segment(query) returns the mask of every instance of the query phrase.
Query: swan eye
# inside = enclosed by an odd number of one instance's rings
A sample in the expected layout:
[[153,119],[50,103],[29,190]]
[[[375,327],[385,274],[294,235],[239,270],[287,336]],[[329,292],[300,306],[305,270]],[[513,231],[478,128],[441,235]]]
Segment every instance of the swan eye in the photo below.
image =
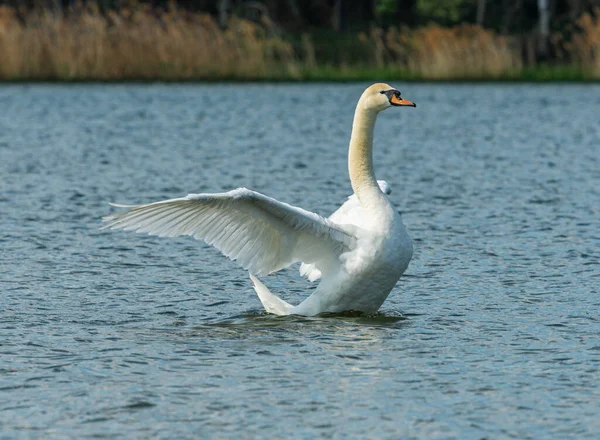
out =
[[393,96],[400,100],[402,99],[400,91],[395,90],[391,89],[393,90],[388,90],[380,91],[380,94],[383,94],[386,95],[390,100],[392,97]]

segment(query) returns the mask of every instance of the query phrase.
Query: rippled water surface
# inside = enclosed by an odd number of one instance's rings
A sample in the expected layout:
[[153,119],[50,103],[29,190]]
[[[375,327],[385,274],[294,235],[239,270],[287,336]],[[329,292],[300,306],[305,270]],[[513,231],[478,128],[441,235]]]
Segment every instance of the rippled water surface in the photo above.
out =
[[[276,317],[264,314],[246,273],[214,250],[190,238],[167,239],[99,230],[101,216],[112,211],[107,202],[149,202],[196,192],[213,192],[245,186],[322,214],[330,214],[350,192],[346,168],[346,153],[354,105],[366,84],[328,85],[13,85],[0,88],[0,438],[228,438],[521,439],[598,438],[600,430],[600,86],[396,84],[407,98],[419,103],[416,109],[391,109],[381,115],[376,131],[375,159],[378,177],[386,179],[416,247],[409,269],[376,316]],[[300,302],[312,288],[292,270],[263,279],[270,288],[292,303]]]

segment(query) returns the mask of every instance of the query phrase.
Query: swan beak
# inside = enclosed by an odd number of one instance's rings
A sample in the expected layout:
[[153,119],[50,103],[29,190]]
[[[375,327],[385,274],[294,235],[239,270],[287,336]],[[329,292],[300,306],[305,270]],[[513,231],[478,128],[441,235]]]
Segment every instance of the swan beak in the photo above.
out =
[[394,94],[392,94],[389,101],[394,106],[409,106],[416,107],[415,103],[405,99],[398,95]]

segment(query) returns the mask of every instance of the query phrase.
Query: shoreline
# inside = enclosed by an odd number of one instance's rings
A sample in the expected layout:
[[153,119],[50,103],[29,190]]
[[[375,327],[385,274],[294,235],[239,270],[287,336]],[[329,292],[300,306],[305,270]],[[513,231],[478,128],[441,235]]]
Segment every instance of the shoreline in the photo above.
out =
[[150,84],[245,84],[310,84],[325,83],[336,84],[366,82],[390,82],[436,84],[471,84],[475,85],[480,84],[579,84],[593,85],[600,84],[600,79],[592,78],[588,79],[560,78],[548,78],[538,79],[526,77],[492,78],[441,79],[437,80],[430,79],[374,76],[369,77],[357,76],[358,77],[328,78],[314,78],[302,79],[280,78],[226,78],[170,79],[158,78],[154,79],[142,78],[106,79],[6,79],[0,79],[0,86],[45,84],[52,85],[108,85],[135,84],[139,85]]
[[342,35],[327,33],[282,34],[243,19],[232,17],[227,29],[221,29],[212,16],[174,8],[169,10],[141,8],[116,10],[105,15],[92,6],[75,9],[64,15],[47,10],[33,11],[19,19],[13,9],[0,7],[0,84],[27,83],[171,83],[268,82],[272,83],[389,81],[441,83],[600,83],[600,56],[596,50],[600,45],[595,36],[600,34],[600,23],[590,22],[580,35],[574,37],[570,57],[543,63],[525,62],[515,36],[502,36],[482,27],[466,24],[447,27],[432,25],[413,29],[391,28]]
[[200,84],[229,83],[287,83],[291,84],[310,83],[336,83],[374,81],[395,81],[415,83],[450,83],[455,84],[470,83],[556,83],[594,84],[600,82],[600,77],[587,73],[578,66],[567,65],[543,66],[533,67],[524,67],[518,71],[492,76],[481,76],[471,75],[463,76],[432,78],[414,73],[405,73],[402,68],[370,68],[361,66],[340,68],[332,66],[314,67],[292,74],[284,67],[274,69],[273,74],[255,75],[243,75],[229,74],[186,76],[169,75],[165,76],[128,76],[108,78],[96,77],[60,77],[54,76],[25,78],[0,78],[0,84],[31,84],[42,83],[65,84],[118,84],[135,83],[139,84],[160,83],[196,83]]

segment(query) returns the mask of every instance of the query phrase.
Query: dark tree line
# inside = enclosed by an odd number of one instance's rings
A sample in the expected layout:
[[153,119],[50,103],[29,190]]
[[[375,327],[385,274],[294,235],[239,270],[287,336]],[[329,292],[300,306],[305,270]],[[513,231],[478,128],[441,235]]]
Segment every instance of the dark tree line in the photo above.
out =
[[[271,22],[289,32],[308,31],[322,28],[341,32],[367,29],[373,26],[419,26],[433,23],[449,26],[465,23],[476,23],[504,34],[518,34],[535,31],[545,35],[551,32],[567,29],[585,12],[593,13],[596,8],[600,8],[600,0],[135,0],[134,3],[143,3],[158,7],[166,7],[173,3],[179,7],[193,11],[205,12],[214,15],[222,26],[226,26],[230,15],[236,15],[258,21],[267,15]],[[44,7],[62,10],[76,3],[95,3],[103,10],[117,8],[131,4],[133,0],[0,0],[0,4],[24,8]]]

